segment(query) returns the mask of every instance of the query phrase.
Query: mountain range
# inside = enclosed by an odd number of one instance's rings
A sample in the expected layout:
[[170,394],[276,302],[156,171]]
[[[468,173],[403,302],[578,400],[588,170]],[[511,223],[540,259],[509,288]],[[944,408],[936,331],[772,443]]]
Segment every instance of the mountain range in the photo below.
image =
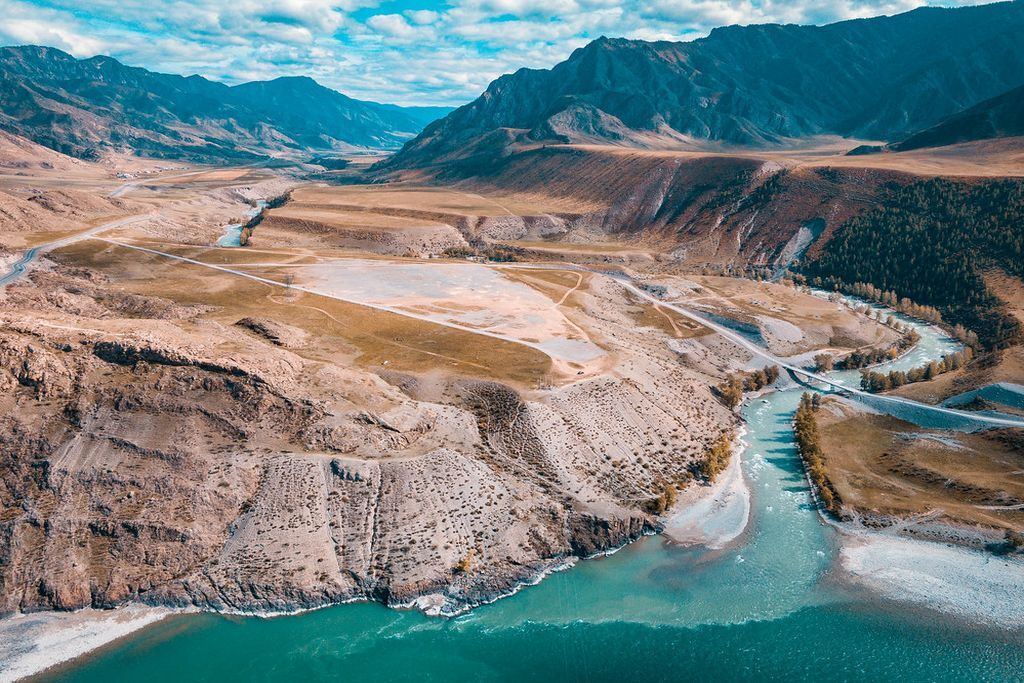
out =
[[846,21],[824,26],[772,25],[730,26],[713,30],[708,37],[690,42],[656,42],[601,38],[578,50],[551,70],[523,69],[495,80],[480,97],[430,125],[386,166],[418,166],[487,153],[515,142],[610,143],[634,146],[775,146],[811,136],[832,135],[879,141],[900,141],[984,101],[1024,84],[1024,1],[964,8],[922,8],[894,16]]
[[922,8],[894,16],[846,21],[824,26],[764,25],[722,27],[691,43],[599,38],[550,69],[523,69],[496,79],[479,98],[457,109],[387,105],[353,99],[302,76],[230,86],[197,76],[168,75],[128,66],[110,57],[75,58],[55,48],[30,46],[0,48],[0,128],[74,157],[93,158],[113,151],[213,162],[254,160],[270,156],[299,158],[364,149],[402,150],[382,165],[384,169],[445,164],[471,174],[519,143],[594,143],[641,147],[710,149],[782,146],[815,136],[840,136],[889,144],[885,149],[904,150],[1024,132],[1024,0],[961,8]]
[[302,76],[230,86],[197,76],[167,75],[124,65],[111,57],[99,56],[80,60],[55,48],[34,46],[0,47],[0,128],[69,155],[84,158],[98,157],[109,151],[125,151],[153,157],[174,157],[205,161],[241,160],[363,148],[386,149],[399,147],[432,120],[450,111],[446,108],[407,108],[353,99]]
[[940,123],[891,146],[894,151],[905,151],[927,147],[943,146],[970,141],[1015,136],[1024,136],[1024,85],[973,106],[946,119]]

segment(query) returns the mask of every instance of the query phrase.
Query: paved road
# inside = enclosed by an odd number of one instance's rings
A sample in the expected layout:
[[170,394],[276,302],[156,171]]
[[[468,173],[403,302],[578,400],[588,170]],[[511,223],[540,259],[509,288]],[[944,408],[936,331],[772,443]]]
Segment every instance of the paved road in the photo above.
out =
[[617,278],[613,278],[625,288],[641,297],[671,310],[700,323],[747,350],[794,374],[822,383],[839,391],[862,397],[868,397],[872,400],[899,404],[1000,427],[1015,427],[1024,428],[1024,419],[1002,418],[926,404],[900,397],[873,393],[847,386],[828,377],[792,364],[774,355],[726,327],[678,305],[662,301],[631,283]]
[[588,272],[607,277],[641,298],[669,309],[706,327],[737,345],[793,374],[822,383],[838,391],[876,401],[893,403],[980,423],[993,427],[1011,427],[1024,428],[1024,419],[1003,418],[927,404],[896,396],[866,392],[861,389],[847,386],[831,378],[795,365],[782,358],[778,357],[732,330],[700,314],[676,304],[659,299],[631,282],[626,275],[618,276],[573,265],[517,264],[509,267],[522,267],[539,269],[575,270]]
[[36,257],[51,250],[69,245],[81,240],[92,237],[104,231],[155,217],[156,213],[149,213],[112,221],[74,235],[26,250],[18,261],[16,261],[6,273],[0,276],[0,288],[18,279],[26,273],[29,267]]

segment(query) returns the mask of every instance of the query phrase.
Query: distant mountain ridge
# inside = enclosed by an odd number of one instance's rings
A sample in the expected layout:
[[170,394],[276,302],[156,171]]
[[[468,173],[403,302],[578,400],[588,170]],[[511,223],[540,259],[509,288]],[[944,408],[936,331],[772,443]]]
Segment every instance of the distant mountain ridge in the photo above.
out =
[[1024,83],[1024,1],[953,9],[923,8],[894,16],[847,21],[825,26],[763,25],[717,28],[706,38],[684,43],[601,38],[578,50],[550,70],[523,69],[496,79],[478,99],[430,125],[391,161],[389,166],[417,166],[459,157],[509,140],[618,143],[636,146],[679,144],[771,145],[795,138],[829,134],[880,140],[899,140],[972,105]]
[[896,151],[905,151],[927,147],[936,147],[972,141],[1014,136],[1024,136],[1024,85],[985,101],[952,116],[932,127],[918,133],[890,147]]
[[112,58],[101,56],[79,60],[55,48],[32,46],[0,47],[0,128],[73,156],[90,158],[111,150],[131,151],[150,156],[191,158],[211,161],[365,148],[398,148],[444,109],[437,108],[408,108],[355,100],[302,76],[230,86],[199,77],[162,74],[124,65]]

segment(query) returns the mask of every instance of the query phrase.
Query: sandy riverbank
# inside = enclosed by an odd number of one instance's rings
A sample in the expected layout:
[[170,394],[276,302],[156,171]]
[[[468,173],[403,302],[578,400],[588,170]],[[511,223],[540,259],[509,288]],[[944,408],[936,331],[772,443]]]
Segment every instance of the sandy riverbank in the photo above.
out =
[[28,614],[19,614],[0,619],[0,683],[5,683],[32,675],[96,649],[176,613],[176,610],[138,605],[130,605],[114,610],[85,609],[74,612],[43,612]]
[[748,445],[742,440],[747,430],[740,428],[729,465],[709,487],[691,486],[680,496],[676,511],[666,522],[663,535],[674,542],[686,545],[702,545],[712,549],[721,549],[740,536],[746,528],[749,520],[751,504],[749,487],[745,481],[741,465],[741,454]]
[[887,599],[915,604],[971,621],[985,623],[1004,628],[1024,628],[1024,560],[956,546],[916,540],[874,532],[844,530],[840,525],[842,546],[838,558],[839,567],[850,581],[870,589]]

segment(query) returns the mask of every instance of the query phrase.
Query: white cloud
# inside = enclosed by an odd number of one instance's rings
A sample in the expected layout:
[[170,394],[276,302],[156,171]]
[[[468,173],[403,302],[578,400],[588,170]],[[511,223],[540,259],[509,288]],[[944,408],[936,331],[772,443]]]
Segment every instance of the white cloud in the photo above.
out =
[[413,23],[420,25],[428,25],[437,22],[441,15],[440,13],[432,10],[409,10],[404,13]]
[[[460,0],[407,2],[401,11],[382,0],[163,0],[157,9],[153,0],[0,0],[0,42],[49,44],[81,57],[104,52],[130,64],[173,73],[194,73],[229,82],[304,74],[355,97],[408,104],[461,104],[477,96],[495,77],[522,67],[547,68],[566,58],[574,49],[601,35],[649,40],[682,40],[704,35],[719,24],[775,22],[816,23],[905,11],[923,0]],[[944,4],[976,4],[984,0],[950,0]]]
[[415,30],[402,15],[396,14],[385,14],[381,15],[374,15],[366,21],[367,25],[376,31],[382,34],[393,37],[409,37],[415,34]]
[[7,44],[32,44],[56,47],[79,57],[92,56],[105,49],[105,42],[91,35],[87,30],[82,30],[58,12],[0,0],[0,42]]

